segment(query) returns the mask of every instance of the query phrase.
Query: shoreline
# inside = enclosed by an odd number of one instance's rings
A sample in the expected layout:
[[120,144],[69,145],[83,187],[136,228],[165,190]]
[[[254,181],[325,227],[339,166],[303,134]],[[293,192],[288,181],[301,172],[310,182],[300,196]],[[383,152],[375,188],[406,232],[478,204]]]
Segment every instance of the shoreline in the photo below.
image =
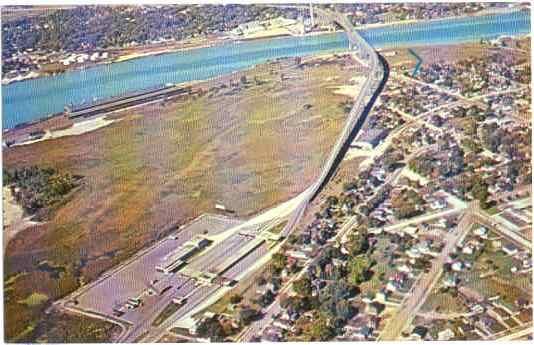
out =
[[[187,51],[197,49],[209,48],[227,43],[237,43],[241,41],[254,41],[269,40],[288,37],[300,37],[325,35],[343,32],[343,30],[336,30],[334,31],[325,31],[311,32],[300,35],[284,34],[276,34],[258,37],[233,37],[229,35],[216,39],[205,38],[201,41],[188,47],[173,47],[172,45],[167,47],[153,47],[147,46],[138,48],[141,51],[121,54],[113,58],[85,65],[68,68],[54,73],[44,73],[36,71],[32,71],[24,76],[18,76],[1,80],[2,85],[8,85],[27,80],[42,78],[70,72],[82,70],[97,67],[102,65],[118,63],[134,60],[140,58]],[[517,6],[510,8],[489,9],[470,14],[440,18],[426,19],[411,19],[386,23],[365,24],[354,28],[357,30],[364,30],[388,27],[392,27],[429,22],[464,19],[481,16],[486,16],[528,10],[522,6]],[[187,45],[188,41],[175,42],[180,45]],[[114,51],[109,49],[102,52]],[[148,51],[142,52],[146,49]]]
[[[91,117],[75,122],[68,127],[59,129],[43,128],[44,134],[41,138],[25,141],[7,146],[7,148],[28,145],[43,141],[69,136],[78,136],[92,131],[97,130],[122,120],[121,118],[109,118],[109,116],[132,108],[146,106],[153,102],[148,102],[142,104],[136,105],[122,109],[112,111],[108,113]],[[273,59],[238,70],[204,79],[197,79],[174,84],[172,85],[176,87],[201,87],[203,84],[212,82],[218,79],[225,79],[238,74],[246,73],[251,70],[262,64],[271,63],[279,59]],[[4,134],[12,134],[16,135],[18,131],[22,131],[32,126],[37,126],[42,123],[62,117],[66,114],[57,112],[56,114],[50,114],[42,118],[20,124],[16,127],[2,130]],[[340,53],[333,52],[309,56],[310,60],[328,58]],[[350,52],[345,53],[350,54]]]
[[[21,123],[11,128],[3,128],[3,133],[15,133],[28,127],[38,125],[42,123],[59,117],[64,116],[64,112],[60,113],[48,114],[40,118]],[[259,64],[255,64],[246,68],[231,72],[205,79],[198,79],[172,84],[175,86],[194,86],[205,82],[209,82],[221,77],[228,76],[236,73],[245,72],[257,66]],[[389,51],[393,50],[413,48],[421,48],[428,45],[417,43],[413,44],[402,44],[395,46],[389,46],[375,49],[379,52]],[[471,39],[464,39],[466,40],[451,42],[433,42],[431,46],[461,45],[476,44],[480,44],[479,40],[475,41]],[[349,53],[349,51],[325,53],[317,55],[311,55],[307,57],[317,57],[327,55]],[[253,41],[262,40],[266,40],[279,39],[284,37],[277,37],[273,38],[260,38],[248,39]],[[522,38],[527,37],[531,34],[524,34],[514,35],[514,37]],[[172,51],[170,52],[161,52],[153,55],[158,55],[176,52]],[[487,46],[488,49],[500,49],[497,47]],[[95,120],[89,117],[87,120],[83,120],[82,122]],[[314,35],[322,35],[325,33],[311,33]],[[275,60],[268,60],[262,63],[268,63]],[[53,137],[48,137],[45,139],[53,139]],[[331,34],[336,32],[330,32],[326,34]],[[135,59],[138,57],[134,57],[130,59]],[[189,49],[196,49],[194,48],[186,48]],[[245,41],[243,39],[239,41]]]

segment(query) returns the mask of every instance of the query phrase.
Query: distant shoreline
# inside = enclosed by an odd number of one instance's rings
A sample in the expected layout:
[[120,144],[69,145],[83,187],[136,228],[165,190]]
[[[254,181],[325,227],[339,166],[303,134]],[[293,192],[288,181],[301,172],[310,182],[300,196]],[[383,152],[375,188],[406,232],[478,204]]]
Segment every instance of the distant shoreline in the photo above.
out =
[[[67,67],[62,71],[58,71],[54,73],[45,73],[37,71],[33,71],[23,76],[2,79],[2,85],[7,85],[22,81],[56,75],[58,74],[92,68],[107,64],[117,63],[134,60],[140,58],[187,51],[195,49],[200,49],[213,47],[227,43],[234,43],[242,41],[254,41],[269,40],[286,37],[297,37],[318,36],[342,32],[342,30],[337,30],[333,31],[325,31],[311,32],[300,35],[282,34],[276,34],[260,37],[233,37],[227,36],[217,39],[209,38],[205,38],[200,41],[193,43],[187,40],[181,41],[162,47],[146,45],[138,48],[138,51],[126,52],[106,60],[79,66]],[[521,6],[509,8],[490,9],[470,14],[440,18],[426,19],[411,19],[386,23],[365,24],[357,27],[356,30],[365,30],[393,26],[397,26],[445,20],[458,19],[489,15],[495,15],[505,13],[526,10]],[[103,49],[102,52],[111,52],[117,48]],[[184,47],[189,44],[190,46]]]

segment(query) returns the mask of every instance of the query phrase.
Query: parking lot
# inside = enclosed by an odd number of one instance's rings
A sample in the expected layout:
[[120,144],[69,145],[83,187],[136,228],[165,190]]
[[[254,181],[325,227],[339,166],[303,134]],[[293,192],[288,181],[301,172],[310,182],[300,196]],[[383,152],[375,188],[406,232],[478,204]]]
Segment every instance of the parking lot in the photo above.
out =
[[[199,235],[210,236],[217,235],[235,226],[242,224],[240,220],[214,215],[203,215],[156,244],[126,264],[114,270],[110,275],[100,279],[91,287],[77,296],[75,303],[78,308],[88,311],[106,315],[114,315],[114,310],[121,309],[124,313],[121,318],[130,322],[134,323],[143,318],[146,309],[153,308],[148,306],[155,303],[157,299],[162,292],[169,296],[175,293],[184,296],[194,291],[194,280],[179,274],[166,275],[156,271],[155,267],[165,258],[179,247]],[[142,297],[143,305],[138,308],[132,309],[124,309],[128,299]]]

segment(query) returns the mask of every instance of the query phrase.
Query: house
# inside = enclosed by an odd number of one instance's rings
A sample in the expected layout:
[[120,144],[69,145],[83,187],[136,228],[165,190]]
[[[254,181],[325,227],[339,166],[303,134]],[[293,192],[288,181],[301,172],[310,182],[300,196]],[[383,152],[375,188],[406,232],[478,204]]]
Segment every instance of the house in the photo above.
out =
[[523,298],[518,298],[515,302],[516,306],[517,306],[522,309],[525,308],[526,308],[530,305],[529,301]]
[[438,340],[443,341],[451,340],[453,337],[454,339],[455,333],[449,328],[446,329],[438,333]]
[[385,307],[383,304],[377,302],[373,302],[369,304],[368,304],[366,308],[366,313],[372,316],[377,316],[383,311]]
[[478,320],[475,324],[479,329],[489,334],[492,334],[491,328],[497,321],[494,319],[486,315],[481,315]]
[[474,326],[469,323],[462,323],[458,328],[458,330],[461,335],[465,335],[473,331],[474,331]]
[[400,288],[400,287],[398,282],[394,281],[389,281],[386,286],[386,290],[392,292],[398,291],[396,290]]
[[273,327],[266,329],[263,333],[261,337],[261,342],[269,342],[269,343],[273,342],[277,342],[281,341],[282,337],[281,331]]
[[443,209],[447,207],[447,203],[442,199],[436,199],[430,204],[430,208],[433,210],[439,210]]
[[366,325],[367,325],[369,317],[365,315],[356,315],[358,316],[354,316],[351,320],[350,319],[344,327],[345,332],[359,332],[360,329]]
[[356,336],[359,338],[367,339],[372,336],[373,332],[373,331],[370,327],[366,326],[364,326],[360,328],[361,329],[357,332]]
[[372,303],[375,299],[375,293],[374,293],[371,291],[369,291],[362,299],[363,302],[366,303]]
[[424,339],[427,333],[428,333],[428,329],[426,327],[418,325],[419,326],[414,327],[413,331],[412,329],[411,337],[414,339],[420,340]]
[[486,227],[480,226],[474,230],[474,234],[477,236],[482,237],[480,238],[487,239],[488,237],[488,229]]
[[474,253],[474,249],[473,246],[469,245],[462,247],[462,252],[463,254],[472,255]]
[[443,283],[445,287],[456,287],[458,283],[458,278],[455,276],[457,275],[449,274],[444,278]]
[[413,247],[406,253],[407,255],[407,256],[413,259],[420,258],[422,255],[417,248]]
[[400,272],[411,273],[412,271],[411,267],[405,264],[400,265],[397,269]]
[[518,249],[515,245],[511,243],[508,243],[502,246],[502,251],[508,255],[514,255],[518,253]]
[[292,329],[293,327],[291,323],[287,320],[283,320],[277,319],[277,320],[273,322],[273,326],[288,331]]
[[383,303],[387,301],[388,300],[389,292],[389,291],[384,288],[381,288],[376,294],[376,300],[379,302]]
[[454,271],[459,272],[463,270],[465,266],[463,262],[461,261],[456,261],[451,265],[451,269]]

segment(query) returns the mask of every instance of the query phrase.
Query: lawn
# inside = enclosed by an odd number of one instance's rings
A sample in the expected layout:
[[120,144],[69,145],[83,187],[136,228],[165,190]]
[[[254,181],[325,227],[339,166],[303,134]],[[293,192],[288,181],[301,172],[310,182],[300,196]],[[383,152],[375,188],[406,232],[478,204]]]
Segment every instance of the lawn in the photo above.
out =
[[461,313],[469,311],[467,307],[458,297],[454,297],[450,292],[442,292],[438,290],[434,290],[428,297],[422,307],[422,311],[427,312],[433,311],[444,314],[457,313]]

